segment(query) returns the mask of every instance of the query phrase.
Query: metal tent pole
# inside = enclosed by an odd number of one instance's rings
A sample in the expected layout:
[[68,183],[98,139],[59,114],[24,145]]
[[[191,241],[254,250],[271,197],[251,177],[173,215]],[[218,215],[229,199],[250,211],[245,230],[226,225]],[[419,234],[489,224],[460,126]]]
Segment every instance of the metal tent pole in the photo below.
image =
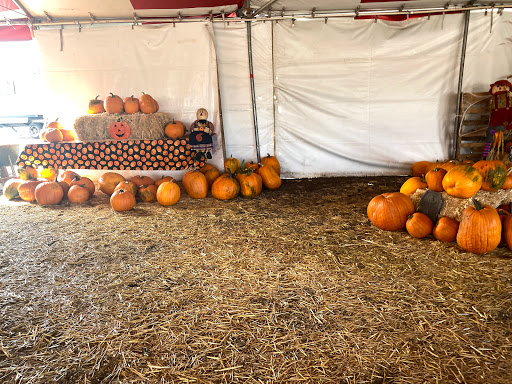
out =
[[252,102],[253,120],[255,137],[256,151],[258,164],[261,160],[259,139],[257,115],[256,100],[254,80],[253,64],[252,45],[252,36],[251,32],[252,28],[252,23],[250,20],[246,22],[247,28],[248,52],[250,79],[251,92]]
[[452,154],[451,158],[455,159],[457,154],[458,146],[459,131],[460,117],[460,110],[462,94],[463,78],[465,61],[467,44],[468,34],[470,15],[470,11],[466,10],[465,12],[464,27],[462,43],[461,58],[460,62],[459,75],[457,96],[456,111],[455,127],[454,132],[454,145],[452,150]]

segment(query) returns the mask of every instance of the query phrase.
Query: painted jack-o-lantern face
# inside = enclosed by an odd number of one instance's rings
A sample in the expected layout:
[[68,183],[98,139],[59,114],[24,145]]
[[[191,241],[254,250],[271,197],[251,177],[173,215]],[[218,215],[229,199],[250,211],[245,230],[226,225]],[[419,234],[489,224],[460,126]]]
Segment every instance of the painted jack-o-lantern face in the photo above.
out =
[[109,128],[109,132],[111,137],[115,140],[117,140],[128,139],[130,135],[131,131],[129,126],[126,122],[121,119],[123,118],[119,118],[116,122],[112,123]]

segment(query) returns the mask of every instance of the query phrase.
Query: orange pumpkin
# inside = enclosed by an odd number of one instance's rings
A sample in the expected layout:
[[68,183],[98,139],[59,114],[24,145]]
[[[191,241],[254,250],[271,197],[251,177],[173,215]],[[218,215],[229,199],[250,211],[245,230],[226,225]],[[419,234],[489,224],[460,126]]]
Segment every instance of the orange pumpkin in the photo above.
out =
[[224,164],[225,172],[228,173],[228,169],[230,170],[232,175],[235,175],[237,171],[238,171],[240,167],[240,163],[238,159],[237,158],[233,158],[232,154],[230,158],[225,159]]
[[180,121],[175,121],[173,118],[173,120],[165,125],[164,130],[166,136],[172,139],[177,139],[183,137],[185,134],[186,129],[184,124]]
[[183,176],[182,180],[182,184],[186,193],[192,198],[197,199],[205,198],[208,193],[208,183],[205,175],[201,173],[197,168],[188,172]]
[[172,206],[178,202],[181,196],[181,191],[177,183],[173,182],[165,182],[161,183],[157,190],[156,198],[159,203],[164,206]]
[[447,172],[443,179],[442,184],[444,190],[451,196],[462,198],[471,198],[480,188],[483,182],[481,173],[470,165],[458,165]]
[[35,194],[35,190],[36,188],[39,184],[44,182],[44,181],[37,179],[33,180],[28,180],[21,182],[18,186],[18,192],[21,199],[28,202],[31,202],[36,200]]
[[153,202],[157,201],[157,193],[158,187],[155,183],[150,185],[144,185],[139,187],[138,191],[138,195],[140,199],[144,202]]
[[221,176],[220,172],[216,167],[212,167],[214,168],[211,168],[205,173],[204,174],[207,180],[208,186],[210,189],[213,184],[213,183],[217,178]]
[[158,104],[154,98],[148,94],[143,93],[141,97],[140,98],[140,111],[145,114],[149,114],[157,112],[159,108]]
[[132,96],[128,97],[127,97],[123,100],[124,104],[124,109],[127,114],[132,114],[136,113],[140,111],[140,107],[139,100],[138,98],[134,98],[133,94]]
[[158,186],[164,182],[169,181],[174,181],[174,178],[170,176],[162,176],[160,179],[156,180],[154,184],[158,187]]
[[217,199],[222,200],[230,200],[235,198],[239,194],[240,190],[240,185],[236,179],[232,177],[230,169],[228,167],[228,172],[222,175],[216,179],[213,183],[211,188],[212,196]]
[[483,254],[488,253],[495,249],[500,243],[502,231],[502,224],[498,213],[495,208],[488,205],[483,205],[473,198],[473,206],[466,207],[462,213],[459,228],[456,239],[459,246],[465,250],[477,254]]
[[114,192],[115,188],[120,182],[125,180],[125,178],[121,175],[117,173],[113,172],[107,172],[103,174],[102,174],[99,179],[98,181],[99,185],[99,189],[104,193],[108,195],[112,195]]
[[63,137],[62,141],[75,141],[76,135],[74,130],[70,129],[62,129],[61,132]]
[[509,249],[510,250],[512,250],[512,215],[508,214],[507,214],[504,219],[502,223],[503,228],[502,229],[502,238],[504,242]]
[[70,186],[67,195],[68,201],[73,204],[80,204],[86,202],[90,197],[90,193],[88,189],[80,185],[72,185],[74,186]]
[[37,185],[34,192],[37,203],[41,205],[57,205],[62,201],[64,194],[62,187],[58,182],[50,181],[46,181],[48,182],[43,182]]
[[512,168],[509,168],[507,171],[507,175],[503,184],[501,188],[506,190],[511,189],[512,189],[512,176],[511,171],[512,173]]
[[99,95],[94,99],[89,100],[88,109],[88,114],[97,114],[101,113],[106,112],[104,106],[104,101],[98,99]]
[[437,222],[434,227],[432,232],[435,239],[444,242],[452,242],[456,240],[456,238],[459,226],[459,222],[453,218],[447,217],[441,217]]
[[420,212],[416,212],[409,216],[406,222],[406,230],[412,237],[417,238],[424,238],[432,233],[433,225],[432,220],[425,214]]
[[69,183],[70,187],[74,185],[78,185],[83,187],[87,189],[89,191],[89,195],[92,196],[94,195],[96,187],[95,186],[94,182],[89,178],[81,176],[75,176],[71,182]]
[[276,157],[269,154],[267,154],[267,156],[262,158],[260,163],[266,166],[271,166],[276,172],[279,177],[281,173],[280,164]]
[[155,182],[151,177],[147,176],[139,175],[135,175],[137,176],[133,176],[130,180],[132,182],[137,186],[137,188],[143,185],[148,185],[155,184]]
[[59,142],[63,141],[63,135],[60,129],[54,128],[46,128],[44,136],[46,142]]
[[410,168],[410,175],[413,177],[424,177],[427,172],[426,173],[426,169],[430,164],[430,162],[426,161],[418,161],[420,162],[415,162]]
[[240,185],[240,194],[245,197],[252,198],[257,197],[261,193],[262,189],[262,179],[260,175],[256,173],[251,170],[251,171],[237,174],[237,179]]
[[496,191],[501,188],[504,183],[506,179],[507,173],[507,169],[504,163],[498,160],[480,160],[472,166],[481,173],[483,182],[482,183],[481,189],[487,191]]
[[107,97],[104,102],[104,107],[106,112],[110,114],[120,114],[124,112],[124,104],[122,98],[117,95],[112,94],[114,93],[110,93],[110,96]]
[[267,188],[271,190],[278,189],[282,185],[282,181],[279,176],[275,170],[272,166],[267,166],[262,164],[257,173],[261,176],[263,185]]
[[139,187],[134,183],[131,181],[123,180],[125,181],[121,181],[115,188],[115,190],[122,189],[123,189],[126,191],[130,192],[135,196],[137,196]]
[[444,190],[442,182],[444,177],[447,173],[446,169],[440,168],[434,168],[434,169],[428,172],[425,176],[425,180],[427,184],[427,186],[430,190],[438,192],[443,192]]
[[64,193],[63,199],[67,199],[68,198],[68,194],[70,187],[68,183],[64,181],[57,181],[62,188]]
[[409,196],[415,193],[417,189],[423,189],[427,188],[427,184],[423,176],[421,177],[416,177],[416,176],[408,179],[403,183],[400,189],[400,192],[408,196]]
[[57,180],[58,181],[64,181],[68,183],[69,184],[76,178],[80,176],[75,172],[70,170],[67,170],[58,175]]
[[118,189],[111,195],[110,199],[110,203],[113,210],[117,212],[121,212],[130,210],[134,208],[136,204],[136,200],[134,195],[130,192],[123,189]]
[[203,167],[200,168],[201,173],[206,174],[207,171],[213,168],[217,168],[212,164],[210,163],[206,163]]
[[248,162],[250,163],[244,163],[244,167],[253,170],[253,172],[258,172],[259,166],[256,162],[252,161]]
[[369,203],[367,207],[367,213],[368,217],[373,224],[379,228],[384,230],[395,231],[400,230],[405,228],[408,217],[415,212],[414,204],[409,196],[399,192],[392,192],[375,196]]
[[447,171],[448,171],[454,167],[458,165],[457,161],[453,160],[448,160],[441,164],[441,168],[446,170]]
[[58,118],[53,121],[47,124],[47,128],[56,129],[63,129],[63,126],[57,121],[59,120]]
[[438,161],[434,163],[430,163],[425,169],[425,175],[430,171],[434,170],[436,168],[441,168],[443,163],[442,163]]

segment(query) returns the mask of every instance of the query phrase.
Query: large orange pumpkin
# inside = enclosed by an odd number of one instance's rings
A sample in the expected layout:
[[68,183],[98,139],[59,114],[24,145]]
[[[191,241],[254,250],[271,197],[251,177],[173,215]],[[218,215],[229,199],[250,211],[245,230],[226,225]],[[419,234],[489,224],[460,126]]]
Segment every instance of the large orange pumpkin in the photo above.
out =
[[406,222],[406,229],[409,234],[413,237],[418,238],[424,238],[432,233],[433,225],[432,220],[425,214],[420,212],[416,212],[409,216]]
[[459,226],[459,222],[453,218],[447,217],[441,217],[437,222],[434,227],[432,232],[435,239],[444,242],[452,242],[456,240],[456,238]]
[[134,195],[130,192],[122,189],[118,189],[111,195],[110,199],[110,203],[113,210],[117,212],[121,212],[133,209],[136,204],[136,200]]
[[391,192],[375,196],[369,203],[367,207],[367,213],[368,217],[373,224],[379,228],[384,230],[395,231],[400,230],[405,228],[406,222],[409,216],[415,212],[414,204],[409,196],[399,192]]
[[99,185],[99,189],[104,193],[111,196],[114,192],[115,188],[120,182],[126,180],[123,176],[117,173],[113,172],[106,172],[100,176],[98,181]]
[[504,163],[498,160],[480,160],[472,166],[481,173],[483,182],[482,183],[481,189],[487,191],[496,191],[502,187],[505,182],[507,174],[507,169]]
[[502,232],[502,224],[498,213],[496,209],[488,205],[483,205],[473,198],[473,205],[465,208],[461,215],[461,219],[456,239],[459,246],[465,250],[477,254],[483,254],[491,252],[499,245]]
[[228,172],[222,175],[216,179],[213,183],[211,188],[212,196],[217,199],[222,200],[230,200],[235,198],[239,194],[240,190],[240,185],[236,179],[232,177],[230,169],[228,167]]
[[164,206],[171,206],[177,203],[181,196],[181,191],[179,186],[174,181],[168,182],[167,181],[160,184],[157,190],[156,196],[158,203]]
[[469,165],[458,165],[447,172],[443,179],[442,184],[443,188],[446,192],[448,194],[455,197],[464,198],[471,198],[480,188],[483,181],[482,176],[478,170]]
[[208,183],[206,178],[204,174],[199,171],[197,168],[188,172],[183,176],[182,180],[182,184],[186,193],[192,198],[197,199],[205,198],[208,194]]
[[57,182],[53,181],[46,181],[48,182],[43,182],[37,185],[34,192],[37,203],[41,205],[56,205],[60,203],[63,199],[64,193],[62,186]]
[[440,168],[436,168],[426,173],[428,174],[425,175],[425,180],[427,184],[427,186],[430,190],[438,192],[443,192],[444,190],[442,182],[444,177],[447,173],[446,169]]
[[262,179],[260,175],[256,173],[251,170],[251,171],[237,174],[237,179],[240,185],[240,194],[245,197],[252,198],[257,197],[261,193],[262,189]]
[[409,196],[415,193],[417,189],[423,189],[427,188],[427,184],[423,176],[419,177],[420,176],[416,176],[408,179],[403,183],[400,189],[400,192],[408,196]]

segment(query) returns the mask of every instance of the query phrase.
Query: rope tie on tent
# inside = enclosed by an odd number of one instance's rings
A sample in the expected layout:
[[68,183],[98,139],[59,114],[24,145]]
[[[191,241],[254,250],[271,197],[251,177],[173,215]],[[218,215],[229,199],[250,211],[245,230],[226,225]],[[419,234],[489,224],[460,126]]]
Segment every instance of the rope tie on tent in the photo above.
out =
[[63,33],[64,25],[61,25],[61,27],[59,31],[60,37],[60,51],[63,51]]

